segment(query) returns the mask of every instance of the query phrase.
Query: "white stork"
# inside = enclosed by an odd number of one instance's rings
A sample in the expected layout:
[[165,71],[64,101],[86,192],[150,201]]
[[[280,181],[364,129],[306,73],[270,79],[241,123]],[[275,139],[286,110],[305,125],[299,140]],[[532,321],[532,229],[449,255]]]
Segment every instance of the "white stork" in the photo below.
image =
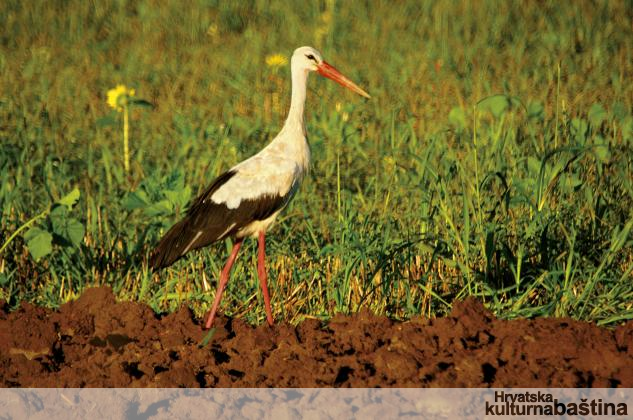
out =
[[310,153],[304,122],[304,111],[308,74],[314,71],[369,99],[367,93],[321,58],[321,54],[313,48],[305,46],[295,50],[291,60],[292,94],[288,116],[280,133],[260,152],[236,165],[215,179],[207,189],[193,202],[184,218],[173,226],[158,243],[150,258],[150,266],[156,269],[169,266],[189,252],[229,237],[234,238],[233,248],[220,276],[214,302],[205,326],[208,330],[212,326],[221,298],[244,238],[249,236],[258,238],[258,275],[262,288],[268,325],[273,325],[265,263],[265,238],[266,232],[280,212],[292,199],[309,167]]

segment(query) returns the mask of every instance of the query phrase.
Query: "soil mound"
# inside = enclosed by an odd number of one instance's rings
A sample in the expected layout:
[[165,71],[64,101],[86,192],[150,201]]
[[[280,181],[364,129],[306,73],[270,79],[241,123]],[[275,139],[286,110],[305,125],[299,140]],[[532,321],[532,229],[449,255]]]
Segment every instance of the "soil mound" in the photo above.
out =
[[218,318],[216,331],[206,344],[202,344],[209,334],[187,308],[159,317],[145,304],[117,301],[109,288],[90,288],[76,301],[65,304],[57,312],[24,303],[17,311],[8,313],[5,305],[0,303],[0,385],[7,387],[378,387],[633,387],[633,321],[612,330],[600,328],[593,324],[569,319],[498,320],[478,302],[471,299],[455,304],[450,317],[435,319],[416,318],[406,322],[397,322],[365,312],[349,316],[338,315],[326,324],[310,319],[297,326],[281,323],[272,328],[265,325],[253,327],[238,319]]

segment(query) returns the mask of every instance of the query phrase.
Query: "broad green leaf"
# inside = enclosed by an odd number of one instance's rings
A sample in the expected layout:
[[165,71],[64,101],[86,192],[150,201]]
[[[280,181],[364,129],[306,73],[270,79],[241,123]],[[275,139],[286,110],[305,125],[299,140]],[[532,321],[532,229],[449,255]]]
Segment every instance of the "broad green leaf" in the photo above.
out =
[[149,206],[144,209],[144,213],[148,216],[152,217],[156,216],[169,215],[173,213],[173,204],[168,200],[162,200]]
[[181,201],[179,199],[181,191],[164,190],[163,193],[166,199],[172,203],[177,204]]
[[542,103],[538,102],[530,102],[527,108],[527,112],[528,118],[532,118],[542,120],[544,115],[544,108]]
[[188,186],[180,190],[176,191],[172,191],[168,190],[164,191],[164,194],[167,199],[176,206],[182,208],[188,204],[190,200],[191,196],[191,188]]
[[8,272],[0,272],[0,287],[4,287],[8,284],[10,280],[10,276]]
[[466,126],[466,117],[463,109],[459,107],[453,107],[449,113],[448,118],[450,124],[454,126],[458,129],[464,129]]
[[628,114],[628,110],[626,106],[626,105],[619,101],[614,104],[613,103],[612,111],[613,115],[617,121],[621,122],[625,118],[626,118]]
[[570,190],[573,190],[582,185],[583,185],[583,181],[575,175],[573,174],[563,174],[561,177],[560,183]]
[[588,118],[593,128],[594,127],[599,127],[602,123],[607,117],[606,110],[598,103],[592,105],[588,113]]
[[630,218],[621,231],[619,226],[615,226],[615,227],[612,231],[610,249],[611,252],[617,252],[626,244],[629,234],[633,227],[633,218]]
[[607,163],[610,159],[611,158],[611,154],[607,143],[605,142],[606,143],[597,144],[595,148],[594,147],[595,154],[599,160],[603,163]]
[[66,232],[67,236],[66,237],[73,245],[78,246],[83,240],[85,233],[85,229],[82,223],[78,220],[74,218],[70,218],[67,222],[66,228]]
[[34,226],[33,228],[29,229],[24,236],[25,242],[26,240],[28,250],[35,261],[39,261],[43,257],[51,253],[52,251],[52,235],[47,231]]
[[478,103],[479,109],[488,111],[492,113],[495,118],[501,117],[507,110],[510,106],[511,103],[509,99],[506,95],[495,95],[486,98],[482,100]]
[[184,187],[184,174],[177,170],[175,170],[169,175],[165,178],[164,189],[175,191],[180,190]]
[[111,126],[115,126],[117,123],[114,112],[110,114],[102,117],[101,117],[96,120],[96,127],[98,128],[102,128]]
[[74,188],[71,192],[57,201],[58,204],[63,205],[69,208],[69,209],[76,204],[76,203],[79,199],[80,195],[80,192],[78,188]]
[[528,169],[531,174],[536,175],[539,173],[541,166],[541,160],[540,160],[533,156],[528,156],[527,162],[528,164]]
[[53,230],[53,234],[54,233],[63,237],[65,232],[68,214],[67,208],[63,206],[55,206],[51,211],[49,215]]
[[50,218],[54,233],[75,246],[79,245],[83,239],[85,233],[85,229],[81,222],[75,218],[69,217],[68,210],[62,206],[57,206],[50,212]]
[[586,120],[578,118],[573,118],[570,125],[570,130],[573,135],[578,143],[585,144],[588,131],[588,124]]
[[135,99],[133,98],[128,101],[131,105],[136,105],[144,107],[153,108],[154,106],[153,104],[143,99]]
[[123,208],[127,210],[132,210],[140,208],[145,208],[150,204],[150,200],[147,194],[144,190],[139,189],[139,190],[129,193],[125,197],[122,204]]

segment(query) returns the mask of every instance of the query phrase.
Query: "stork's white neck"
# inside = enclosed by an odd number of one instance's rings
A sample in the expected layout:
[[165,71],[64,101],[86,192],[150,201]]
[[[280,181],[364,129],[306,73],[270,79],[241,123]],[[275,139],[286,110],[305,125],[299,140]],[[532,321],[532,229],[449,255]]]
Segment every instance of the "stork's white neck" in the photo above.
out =
[[292,88],[291,103],[287,119],[284,125],[284,128],[300,128],[304,133],[304,111],[307,87],[307,80],[309,71],[306,69],[294,67],[296,68],[292,68]]
[[306,87],[309,70],[302,68],[295,64],[292,69],[292,91],[290,107],[287,118],[282,129],[276,137],[261,153],[273,155],[277,158],[290,159],[297,163],[302,170],[298,173],[292,174],[295,177],[301,178],[309,166],[310,156],[309,146],[307,142],[304,121],[304,109],[306,98]]

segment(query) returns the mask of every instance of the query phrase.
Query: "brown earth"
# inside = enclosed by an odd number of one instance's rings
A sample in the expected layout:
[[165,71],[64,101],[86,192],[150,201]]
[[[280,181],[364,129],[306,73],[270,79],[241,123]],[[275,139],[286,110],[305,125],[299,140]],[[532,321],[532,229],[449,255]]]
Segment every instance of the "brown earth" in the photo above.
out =
[[66,304],[56,311],[25,304],[10,314],[0,302],[0,385],[7,387],[378,387],[633,387],[633,321],[612,330],[569,319],[497,320],[475,299],[455,304],[450,317],[435,319],[416,318],[406,322],[397,322],[365,312],[350,316],[336,316],[326,324],[311,319],[297,326],[281,323],[272,328],[265,325],[253,327],[238,319],[219,318],[215,323],[218,327],[207,346],[200,344],[208,333],[201,328],[201,320],[194,319],[190,310],[184,307],[174,314],[158,316],[145,304],[117,301],[109,288],[89,288],[77,301]]

